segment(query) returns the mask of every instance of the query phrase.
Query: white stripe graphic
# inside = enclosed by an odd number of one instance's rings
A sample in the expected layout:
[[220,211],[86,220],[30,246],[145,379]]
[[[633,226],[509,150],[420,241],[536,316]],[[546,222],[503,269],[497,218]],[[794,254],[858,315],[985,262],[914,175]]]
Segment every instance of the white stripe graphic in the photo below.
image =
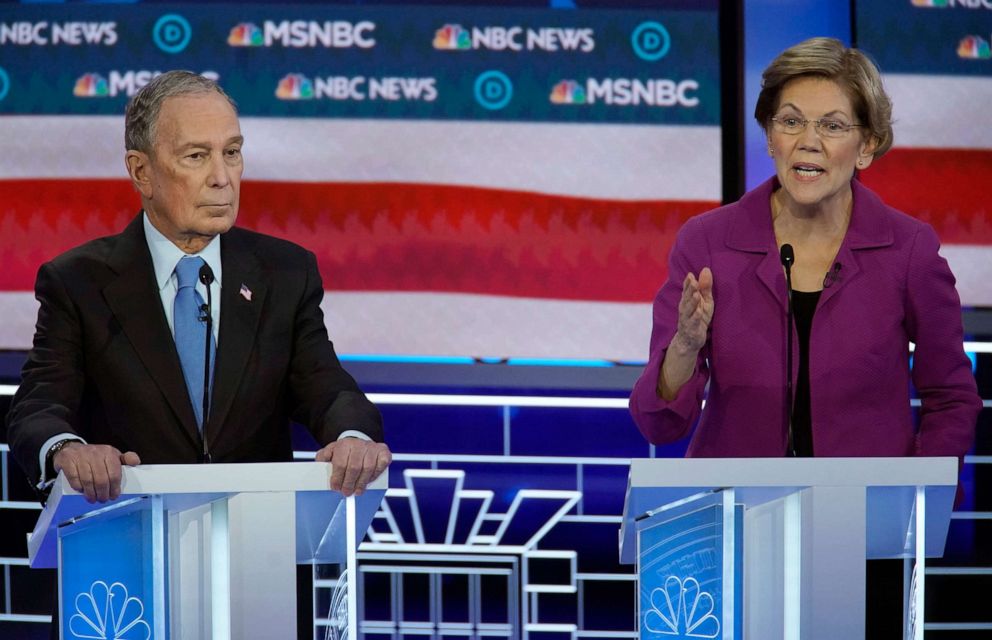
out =
[[[621,360],[645,360],[651,325],[651,303],[621,303],[429,292],[362,292],[328,291],[322,306],[330,335],[340,353],[535,358],[567,358]],[[957,281],[957,289],[964,306],[992,305],[992,296],[988,284],[988,264],[992,264],[992,246],[944,245],[939,252],[947,259]],[[32,292],[0,292],[0,305],[5,317],[0,326],[0,349],[28,349],[31,344],[38,309]]]
[[[245,139],[246,179],[297,182],[392,182],[480,187],[570,196],[622,200],[721,200],[720,127],[632,125],[347,119],[241,118]],[[5,140],[5,157],[17,160],[0,160],[0,176],[12,178],[125,178],[122,116],[17,116],[0,118],[0,140]]]
[[[391,292],[351,292],[329,291],[322,305],[329,334],[339,353],[494,357],[646,360],[651,326],[651,303],[618,303],[566,301],[465,294]],[[32,342],[37,304],[32,294],[25,292],[0,292],[0,309],[4,310],[4,322],[0,323],[0,349],[28,349]]]
[[898,74],[886,74],[883,79],[884,86],[893,102],[894,142],[897,147],[985,149],[992,148],[992,87],[989,77],[974,77]]

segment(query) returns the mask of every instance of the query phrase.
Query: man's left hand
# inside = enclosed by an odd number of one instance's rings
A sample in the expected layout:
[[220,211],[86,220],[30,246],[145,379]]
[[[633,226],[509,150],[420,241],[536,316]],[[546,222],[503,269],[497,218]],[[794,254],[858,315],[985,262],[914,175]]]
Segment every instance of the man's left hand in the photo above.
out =
[[318,451],[315,459],[319,462],[329,462],[333,465],[330,480],[330,488],[335,491],[340,491],[344,496],[361,495],[368,484],[376,479],[388,466],[393,458],[387,445],[358,438],[347,437],[330,444]]

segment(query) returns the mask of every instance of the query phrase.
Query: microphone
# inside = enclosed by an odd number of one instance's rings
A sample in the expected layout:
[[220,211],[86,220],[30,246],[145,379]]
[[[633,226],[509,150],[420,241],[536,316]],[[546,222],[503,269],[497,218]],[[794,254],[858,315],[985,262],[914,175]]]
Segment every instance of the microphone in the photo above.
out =
[[786,387],[785,422],[788,428],[788,441],[786,455],[794,458],[795,452],[792,420],[793,402],[793,387],[792,376],[794,319],[793,318],[793,301],[791,279],[791,268],[795,261],[795,255],[793,247],[789,244],[783,244],[780,250],[780,260],[785,269],[787,288],[787,338]]
[[204,368],[204,379],[202,405],[203,424],[201,429],[202,457],[201,461],[205,463],[211,463],[211,458],[208,447],[207,428],[210,404],[210,378],[211,364],[210,359],[212,335],[212,315],[211,311],[212,301],[211,285],[214,281],[214,275],[209,265],[204,262],[199,271],[199,281],[205,285],[207,293],[207,303],[201,306],[201,320],[206,323],[206,330]]
[[841,278],[840,272],[842,268],[842,264],[839,262],[835,262],[831,270],[828,271],[825,276],[823,282],[823,288],[829,288],[834,284],[840,282]]

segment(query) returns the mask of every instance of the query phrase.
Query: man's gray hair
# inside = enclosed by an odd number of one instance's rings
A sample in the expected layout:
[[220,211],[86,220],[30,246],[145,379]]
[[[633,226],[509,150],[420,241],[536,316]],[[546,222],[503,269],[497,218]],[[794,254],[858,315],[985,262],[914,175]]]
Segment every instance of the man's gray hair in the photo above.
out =
[[170,97],[201,94],[215,92],[223,96],[237,113],[237,105],[215,81],[190,71],[172,70],[157,76],[141,89],[128,103],[125,115],[125,150],[135,150],[150,153],[154,143],[157,120],[163,102]]

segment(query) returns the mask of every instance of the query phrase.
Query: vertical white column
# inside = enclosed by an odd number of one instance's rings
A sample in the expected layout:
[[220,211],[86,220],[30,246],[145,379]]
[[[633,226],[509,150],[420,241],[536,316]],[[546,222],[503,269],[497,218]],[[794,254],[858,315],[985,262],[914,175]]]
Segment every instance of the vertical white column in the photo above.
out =
[[736,543],[736,527],[735,492],[733,488],[729,488],[722,491],[723,503],[723,589],[722,636],[724,640],[734,640],[735,624],[735,616],[743,613],[736,610],[735,604],[736,592],[736,554],[740,552]]
[[167,625],[166,596],[168,565],[167,567],[165,547],[166,525],[162,496],[156,495],[151,498],[152,539],[153,587],[153,601],[154,621],[153,638],[165,638]]
[[228,499],[224,498],[211,503],[211,572],[212,640],[230,640],[231,634],[230,564],[228,514]]
[[783,640],[800,640],[801,634],[802,540],[802,512],[801,493],[793,492],[784,499],[783,538],[783,632]]
[[926,555],[925,536],[925,488],[919,485],[916,489],[916,503],[915,524],[916,546],[915,551],[916,573],[917,577],[915,595],[915,625],[914,640],[924,640],[924,619]]
[[346,515],[347,543],[346,558],[348,613],[348,640],[358,640],[358,625],[357,554],[358,541],[357,534],[355,496],[349,496],[346,500]]
[[866,516],[867,496],[864,486],[816,486],[802,491],[803,529],[801,577],[802,591],[800,615],[803,640],[833,640],[865,637],[865,594]]

